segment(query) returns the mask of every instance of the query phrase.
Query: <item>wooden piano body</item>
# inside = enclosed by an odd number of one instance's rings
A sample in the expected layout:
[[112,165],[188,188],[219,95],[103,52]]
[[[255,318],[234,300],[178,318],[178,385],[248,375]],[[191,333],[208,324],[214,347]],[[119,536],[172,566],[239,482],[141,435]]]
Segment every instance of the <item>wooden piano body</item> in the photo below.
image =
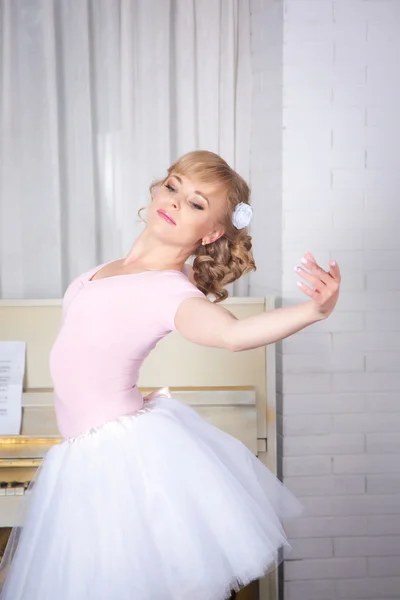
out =
[[[276,436],[275,351],[273,346],[239,353],[235,353],[193,345],[174,332],[159,343],[142,368],[139,387],[143,393],[168,385],[175,397],[191,405],[207,420],[244,442],[272,471],[276,473]],[[11,482],[29,482],[49,447],[60,440],[53,409],[52,386],[48,365],[48,354],[59,327],[61,312],[61,300],[0,300],[0,340],[24,340],[27,345],[26,368],[24,386],[22,428],[20,436],[0,436],[0,482],[8,482],[8,488],[0,487],[0,528],[16,525],[16,517],[24,489]],[[223,304],[237,317],[244,318],[273,308],[273,298],[231,298]],[[257,591],[242,591],[237,599],[277,600],[277,575],[276,571],[257,584]]]

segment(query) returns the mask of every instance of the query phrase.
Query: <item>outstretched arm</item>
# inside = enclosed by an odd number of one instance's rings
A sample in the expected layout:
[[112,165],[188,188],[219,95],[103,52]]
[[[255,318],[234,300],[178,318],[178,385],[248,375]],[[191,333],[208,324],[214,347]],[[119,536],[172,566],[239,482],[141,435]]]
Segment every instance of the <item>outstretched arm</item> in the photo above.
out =
[[204,299],[196,298],[191,298],[182,302],[177,311],[175,318],[176,327],[183,337],[195,343],[237,351],[260,347],[283,339],[320,320],[327,318],[334,308],[338,298],[340,282],[340,269],[332,260],[328,273],[319,267],[311,254],[306,253],[306,264],[299,268],[298,274],[313,287],[301,283],[300,288],[311,300],[292,306],[277,309],[247,318],[239,320],[222,306],[216,305]]

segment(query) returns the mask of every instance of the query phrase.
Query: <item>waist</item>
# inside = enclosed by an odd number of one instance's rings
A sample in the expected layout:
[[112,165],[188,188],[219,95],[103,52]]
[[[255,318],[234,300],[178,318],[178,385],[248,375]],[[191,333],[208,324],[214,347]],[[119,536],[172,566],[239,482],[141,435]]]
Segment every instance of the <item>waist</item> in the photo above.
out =
[[64,436],[64,443],[71,443],[80,440],[87,439],[88,437],[106,429],[110,426],[112,427],[115,423],[122,422],[126,419],[130,420],[143,414],[150,411],[157,403],[156,401],[161,398],[171,398],[171,394],[168,387],[163,387],[155,390],[144,398],[140,396],[142,400],[142,406],[134,411],[118,415],[118,416],[110,420],[105,420],[98,424],[82,430],[82,431],[75,435]]
[[150,411],[152,408],[151,403],[147,403],[148,405],[144,404],[142,407],[134,412],[121,415],[114,419],[105,421],[99,424],[88,429],[84,430],[80,433],[76,435],[65,437],[63,443],[73,443],[82,440],[84,440],[101,432],[107,430],[107,428],[112,427],[118,423],[124,423],[125,420],[130,420]]
[[130,390],[113,394],[83,393],[71,395],[65,395],[55,391],[54,398],[54,404],[57,423],[61,436],[65,439],[77,436],[87,431],[97,428],[106,422],[113,421],[127,414],[134,414],[143,408],[144,400],[136,386]]

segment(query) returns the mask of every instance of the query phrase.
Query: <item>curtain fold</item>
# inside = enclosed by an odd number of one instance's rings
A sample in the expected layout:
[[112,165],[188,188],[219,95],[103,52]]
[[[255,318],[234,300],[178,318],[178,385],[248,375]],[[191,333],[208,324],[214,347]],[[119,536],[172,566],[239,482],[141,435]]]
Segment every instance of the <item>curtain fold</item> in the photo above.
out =
[[[0,298],[56,298],[62,296],[71,278],[95,264],[126,254],[142,228],[137,215],[138,209],[148,203],[150,182],[164,174],[170,163],[183,153],[195,149],[208,149],[219,153],[249,181],[251,100],[250,0],[0,0]],[[235,284],[235,292],[245,295],[248,283],[244,280]]]

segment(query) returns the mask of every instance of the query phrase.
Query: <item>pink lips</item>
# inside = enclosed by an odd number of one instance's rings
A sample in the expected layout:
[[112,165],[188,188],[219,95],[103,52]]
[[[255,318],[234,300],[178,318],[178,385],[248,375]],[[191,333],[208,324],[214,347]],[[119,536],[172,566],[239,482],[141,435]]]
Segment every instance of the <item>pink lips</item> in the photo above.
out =
[[175,221],[164,211],[160,209],[156,211],[162,218],[168,222],[173,225],[176,225]]

